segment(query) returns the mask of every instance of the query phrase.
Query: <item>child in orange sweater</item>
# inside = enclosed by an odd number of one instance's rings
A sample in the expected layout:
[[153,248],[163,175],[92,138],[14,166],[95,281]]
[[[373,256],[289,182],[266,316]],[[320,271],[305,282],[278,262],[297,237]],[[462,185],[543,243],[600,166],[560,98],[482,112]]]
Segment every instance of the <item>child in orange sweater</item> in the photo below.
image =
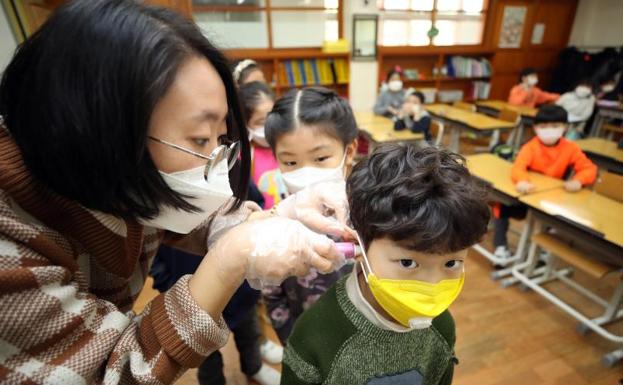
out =
[[538,77],[535,69],[531,68],[525,68],[520,72],[519,79],[519,83],[512,88],[509,95],[508,103],[513,105],[529,107],[533,108],[538,105],[547,103],[554,102],[561,96],[556,93],[549,93],[542,90],[535,85],[538,83]]
[[[523,145],[512,167],[511,177],[518,191],[523,194],[528,193],[534,189],[529,177],[528,170],[541,173],[556,178],[564,179],[569,168],[573,167],[574,173],[572,177],[564,182],[564,188],[571,192],[579,191],[583,186],[590,185],[596,180],[597,168],[586,156],[577,144],[564,138],[564,133],[567,127],[567,113],[565,109],[557,105],[545,105],[540,108],[535,118],[535,127],[536,137]],[[512,255],[508,249],[506,235],[509,224],[509,217],[520,218],[525,217],[526,209],[522,206],[508,206],[502,205],[496,216],[494,237],[495,255],[501,258],[507,258]]]

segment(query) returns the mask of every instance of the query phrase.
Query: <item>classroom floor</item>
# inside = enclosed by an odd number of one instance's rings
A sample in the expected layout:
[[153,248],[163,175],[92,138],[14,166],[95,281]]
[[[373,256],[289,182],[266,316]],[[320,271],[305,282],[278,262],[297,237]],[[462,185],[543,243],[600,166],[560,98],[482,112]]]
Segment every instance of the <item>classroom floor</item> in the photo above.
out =
[[[573,385],[607,385],[618,384],[623,377],[623,362],[609,369],[600,364],[601,356],[617,347],[593,333],[582,337],[574,330],[577,322],[534,292],[523,292],[517,286],[505,289],[488,277],[493,268],[479,253],[471,251],[466,266],[466,281],[461,295],[451,309],[457,325],[457,337],[456,352],[460,362],[455,371],[454,385],[510,385],[514,384]],[[247,385],[246,378],[240,373],[237,354],[232,338],[224,348],[225,372],[229,385]],[[587,303],[585,299],[574,293],[565,296],[580,309],[591,309],[596,316],[599,309]],[[179,379],[178,385],[196,385],[196,370],[190,370]],[[137,303],[139,309],[154,294],[148,281],[143,294]],[[566,289],[555,282],[547,287],[556,292]],[[608,294],[612,288],[607,284],[599,287],[601,294]],[[623,333],[623,322],[612,326],[613,331]],[[590,282],[579,271],[573,277],[583,282]],[[510,228],[518,232],[520,228],[518,223],[513,222]],[[510,243],[516,242],[516,237],[511,235]],[[269,335],[274,335],[271,329]]]

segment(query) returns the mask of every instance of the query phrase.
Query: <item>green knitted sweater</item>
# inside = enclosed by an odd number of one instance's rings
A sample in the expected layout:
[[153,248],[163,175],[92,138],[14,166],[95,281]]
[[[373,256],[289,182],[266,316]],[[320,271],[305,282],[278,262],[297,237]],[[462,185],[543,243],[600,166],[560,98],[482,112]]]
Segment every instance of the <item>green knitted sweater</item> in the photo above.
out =
[[433,320],[433,327],[402,333],[382,329],[376,326],[362,315],[348,298],[345,285],[347,277],[343,277],[323,295],[321,299],[297,320],[285,351],[281,385],[308,384],[347,385],[424,385],[451,384],[455,360],[453,352],[455,337],[455,328],[452,316],[446,311]]

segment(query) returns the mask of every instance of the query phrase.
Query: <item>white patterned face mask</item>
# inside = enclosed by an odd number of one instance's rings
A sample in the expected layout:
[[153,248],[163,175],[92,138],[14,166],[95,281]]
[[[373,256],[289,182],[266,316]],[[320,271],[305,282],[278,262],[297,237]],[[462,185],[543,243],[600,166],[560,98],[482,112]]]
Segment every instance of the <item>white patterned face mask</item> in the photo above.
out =
[[343,170],[346,157],[346,151],[339,166],[335,168],[304,167],[293,171],[282,173],[282,177],[289,193],[293,194],[303,189],[308,186],[322,182],[338,180],[344,180],[344,170]]
[[144,225],[170,231],[181,234],[187,234],[204,222],[234,195],[229,184],[229,167],[225,158],[211,170],[207,183],[204,174],[205,166],[169,174],[160,172],[161,176],[169,187],[176,192],[192,198],[185,198],[187,202],[199,208],[200,212],[189,212],[168,206],[160,207],[159,214],[154,218],[139,221]]

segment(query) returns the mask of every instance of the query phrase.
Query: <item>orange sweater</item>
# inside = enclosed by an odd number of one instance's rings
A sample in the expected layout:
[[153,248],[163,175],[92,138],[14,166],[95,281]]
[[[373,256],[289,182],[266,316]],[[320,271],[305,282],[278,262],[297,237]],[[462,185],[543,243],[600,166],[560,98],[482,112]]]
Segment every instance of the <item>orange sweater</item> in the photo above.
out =
[[538,172],[551,177],[562,178],[566,170],[569,166],[573,166],[575,173],[573,179],[578,181],[585,185],[591,184],[595,181],[597,173],[597,167],[589,160],[576,143],[567,140],[563,138],[554,146],[546,146],[539,141],[538,137],[535,137],[524,145],[523,145],[512,167],[511,177],[514,183],[529,180],[528,170]]
[[546,92],[537,87],[532,87],[531,90],[526,90],[522,84],[518,84],[511,89],[508,100],[509,104],[534,108],[536,106],[542,104],[556,101],[560,96],[559,94]]

